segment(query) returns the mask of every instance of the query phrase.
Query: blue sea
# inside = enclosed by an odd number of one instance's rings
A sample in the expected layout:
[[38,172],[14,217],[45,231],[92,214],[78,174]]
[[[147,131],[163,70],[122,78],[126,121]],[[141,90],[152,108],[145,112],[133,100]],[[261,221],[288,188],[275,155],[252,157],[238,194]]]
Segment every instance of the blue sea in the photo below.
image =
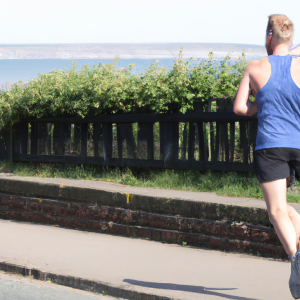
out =
[[[71,68],[74,60],[70,59],[7,59],[1,60],[0,58],[0,89],[6,84],[11,84],[20,81],[20,80],[24,82],[32,79],[33,78],[37,78],[39,73],[48,73],[54,70],[66,69],[67,70]],[[130,64],[135,64],[135,72],[138,73],[143,72],[144,69],[149,68],[153,59],[120,59],[118,62],[118,67],[124,67]],[[77,64],[77,68],[81,68],[85,65],[89,65],[91,67],[100,63],[105,64],[113,62],[113,59],[76,59]],[[168,69],[174,65],[174,59],[157,59],[155,62],[161,66],[164,66]],[[247,57],[248,61],[254,58]]]
[[[76,61],[77,65],[77,68],[82,68],[85,64],[91,67],[94,65],[96,66],[100,63],[104,64],[111,63],[115,60],[111,59],[78,59],[74,60],[70,59],[7,59],[1,60],[0,58],[0,87],[7,83],[11,84],[19,81],[20,80],[24,82],[32,79],[33,78],[37,78],[39,73],[48,73],[54,70],[64,69],[69,70],[72,66],[72,62]],[[135,64],[135,72],[137,73],[142,72],[145,68],[149,68],[153,59],[120,59],[118,62],[118,67],[124,67],[130,64]],[[168,68],[174,64],[174,59],[157,59],[159,65],[164,66]]]

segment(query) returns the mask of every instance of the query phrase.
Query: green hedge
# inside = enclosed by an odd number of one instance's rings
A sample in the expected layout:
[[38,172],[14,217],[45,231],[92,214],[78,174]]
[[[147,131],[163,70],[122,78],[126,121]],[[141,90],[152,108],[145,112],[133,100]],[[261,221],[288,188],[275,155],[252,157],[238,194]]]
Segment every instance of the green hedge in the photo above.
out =
[[228,56],[218,63],[214,60],[212,51],[209,54],[209,58],[205,60],[197,59],[183,60],[182,48],[179,55],[170,71],[154,62],[142,74],[134,74],[134,65],[129,65],[125,68],[117,68],[118,58],[111,64],[100,64],[91,68],[87,66],[78,70],[75,62],[71,70],[56,70],[46,74],[39,74],[39,77],[25,84],[21,82],[14,84],[7,90],[0,93],[0,109],[1,113],[0,124],[0,129],[11,123],[15,123],[21,119],[31,117],[46,117],[67,114],[84,117],[88,115],[94,115],[106,113],[131,112],[185,112],[193,107],[194,98],[210,99],[221,98],[234,98],[247,63],[243,52],[240,58],[233,60]]

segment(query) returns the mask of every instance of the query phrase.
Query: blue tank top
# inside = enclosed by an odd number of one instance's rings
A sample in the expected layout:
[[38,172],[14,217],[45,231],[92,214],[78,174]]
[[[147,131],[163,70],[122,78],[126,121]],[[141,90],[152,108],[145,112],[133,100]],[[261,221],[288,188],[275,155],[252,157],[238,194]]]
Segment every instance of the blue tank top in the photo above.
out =
[[292,78],[290,69],[291,69],[292,58],[289,54],[285,56],[273,55],[268,57],[272,68],[271,75],[266,85],[259,90],[256,96],[256,100],[258,111],[258,129],[256,141],[256,150],[267,148],[283,147],[300,149],[300,89],[295,83]]

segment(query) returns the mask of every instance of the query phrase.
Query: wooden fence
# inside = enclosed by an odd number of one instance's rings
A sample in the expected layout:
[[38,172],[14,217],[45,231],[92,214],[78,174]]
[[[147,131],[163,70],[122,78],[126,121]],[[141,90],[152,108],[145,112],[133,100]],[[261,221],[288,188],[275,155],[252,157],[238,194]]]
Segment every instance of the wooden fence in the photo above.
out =
[[105,165],[112,166],[147,167],[177,169],[205,169],[218,170],[253,171],[253,151],[255,144],[257,125],[257,117],[236,116],[232,111],[226,111],[225,100],[219,100],[217,112],[210,112],[212,103],[195,103],[195,112],[156,114],[117,114],[93,116],[84,118],[70,117],[32,119],[24,120],[18,124],[14,125],[10,132],[3,132],[0,137],[0,159],[10,159],[14,162],[48,162]]

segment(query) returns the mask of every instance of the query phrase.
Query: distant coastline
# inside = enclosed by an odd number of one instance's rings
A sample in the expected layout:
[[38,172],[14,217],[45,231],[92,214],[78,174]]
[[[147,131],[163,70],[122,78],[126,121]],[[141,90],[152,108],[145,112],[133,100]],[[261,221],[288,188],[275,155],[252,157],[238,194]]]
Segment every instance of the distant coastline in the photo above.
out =
[[183,57],[188,58],[192,57],[199,58],[207,58],[209,51],[214,51],[214,58],[221,58],[229,54],[233,57],[241,56],[243,49],[247,57],[261,57],[267,55],[264,46],[256,45],[234,44],[208,43],[175,43],[173,44],[53,44],[31,45],[0,45],[0,59],[87,59],[114,59],[117,55],[122,59],[166,59],[178,57],[179,50],[183,46]]

